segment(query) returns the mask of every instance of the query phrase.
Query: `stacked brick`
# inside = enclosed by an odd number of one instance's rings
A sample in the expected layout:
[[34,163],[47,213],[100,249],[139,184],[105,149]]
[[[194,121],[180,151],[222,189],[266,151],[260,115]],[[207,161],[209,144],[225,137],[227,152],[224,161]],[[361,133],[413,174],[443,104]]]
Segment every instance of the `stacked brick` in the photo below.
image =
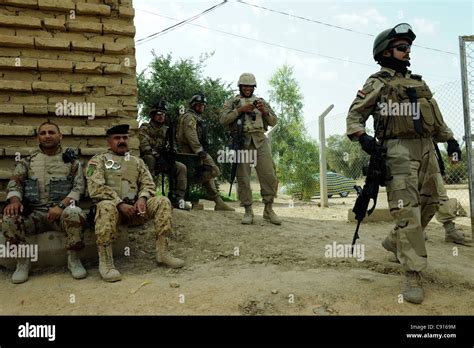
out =
[[[114,124],[128,123],[136,130],[137,103],[136,66],[134,42],[135,28],[133,24],[134,12],[131,0],[0,0],[0,201],[4,200],[4,187],[15,165],[15,160],[37,149],[36,126],[47,120],[56,122],[64,135],[63,146],[80,147],[85,159],[106,149],[104,130]],[[138,140],[133,136],[130,143],[131,150],[138,149]],[[62,108],[63,105],[78,106],[72,109]],[[92,104],[94,113],[90,113]]]

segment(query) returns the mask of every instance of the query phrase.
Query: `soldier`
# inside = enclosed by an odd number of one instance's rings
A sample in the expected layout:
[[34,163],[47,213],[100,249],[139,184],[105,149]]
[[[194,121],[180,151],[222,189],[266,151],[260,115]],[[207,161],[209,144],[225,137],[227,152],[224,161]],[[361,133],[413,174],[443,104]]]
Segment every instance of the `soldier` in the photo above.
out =
[[207,154],[202,144],[208,141],[203,135],[204,122],[201,115],[203,114],[207,103],[206,97],[201,94],[197,94],[192,97],[190,104],[191,108],[186,110],[184,114],[180,115],[178,122],[177,134],[178,150],[183,153],[194,154],[198,155],[202,162],[201,172],[199,176],[196,180],[197,183],[202,183],[206,190],[209,199],[215,201],[215,205],[214,210],[235,211],[235,209],[224,203],[215,185],[214,180],[221,172],[209,154]]
[[94,156],[88,163],[86,173],[89,195],[96,203],[95,228],[99,257],[99,271],[102,277],[106,281],[112,282],[121,280],[121,275],[114,265],[112,249],[112,243],[117,233],[118,222],[135,225],[143,224],[149,219],[153,219],[155,228],[156,240],[157,262],[173,268],[178,268],[184,265],[183,261],[169,255],[166,248],[166,237],[172,232],[172,205],[167,197],[156,197],[156,188],[149,170],[141,158],[131,155],[128,151],[128,125],[116,125],[106,131],[107,141],[110,148],[108,152]]
[[[253,95],[256,85],[256,80],[254,75],[250,73],[242,73],[238,80],[239,94],[225,102],[223,109],[220,116],[220,123],[234,134],[237,132],[237,123],[239,119],[243,119],[243,126],[244,146],[243,150],[256,152],[256,165],[254,163],[260,184],[262,197],[265,207],[263,214],[263,218],[274,224],[280,225],[281,221],[272,208],[273,201],[277,191],[277,179],[269,142],[264,133],[268,128],[268,126],[275,126],[278,118],[268,103],[264,100]],[[251,167],[251,163],[238,163],[236,176],[238,184],[238,196],[242,206],[246,209],[241,224],[252,224],[254,215],[252,208],[252,193],[250,183]]]
[[[76,205],[85,189],[85,182],[80,161],[72,156],[70,150],[63,150],[60,143],[63,136],[55,123],[49,122],[44,122],[37,128],[37,137],[39,144],[39,150],[19,161],[7,186],[7,197],[9,204],[5,207],[4,212],[2,227],[6,240],[11,244],[27,244],[27,235],[43,233],[49,230],[61,231],[66,234],[66,248],[68,256],[68,268],[75,279],[83,279],[88,275],[78,256],[78,251],[84,248],[83,237],[83,231],[85,224],[85,216],[81,209]],[[14,284],[22,283],[27,281],[31,262],[30,258],[18,258],[16,269],[11,279]]]
[[[374,42],[373,57],[382,67],[379,72],[371,75],[351,105],[347,118],[347,134],[352,141],[358,140],[365,152],[370,153],[382,145],[386,152],[386,164],[388,173],[387,188],[388,205],[395,222],[395,227],[382,244],[388,250],[395,252],[405,271],[406,283],[402,291],[405,300],[418,304],[422,302],[424,296],[421,281],[421,273],[427,266],[427,255],[423,231],[437,210],[439,199],[438,187],[443,184],[434,149],[433,139],[437,142],[448,142],[448,155],[460,158],[460,148],[451,131],[446,125],[436,102],[429,88],[420,75],[413,74],[408,69],[412,42],[416,36],[408,24],[403,23],[379,33]],[[365,133],[365,123],[370,114],[374,116],[376,139]]]
[[155,175],[157,166],[161,172],[168,173],[173,176],[174,186],[173,192],[174,200],[172,203],[175,208],[187,210],[191,209],[190,203],[185,202],[185,197],[187,182],[187,167],[182,163],[175,160],[173,164],[169,163],[169,159],[166,152],[169,151],[174,151],[174,149],[168,149],[171,145],[168,140],[170,136],[175,136],[167,133],[171,131],[165,123],[167,108],[165,101],[160,101],[156,106],[151,109],[149,113],[150,119],[149,123],[142,124],[139,130],[140,150],[140,155],[144,160],[153,176]]

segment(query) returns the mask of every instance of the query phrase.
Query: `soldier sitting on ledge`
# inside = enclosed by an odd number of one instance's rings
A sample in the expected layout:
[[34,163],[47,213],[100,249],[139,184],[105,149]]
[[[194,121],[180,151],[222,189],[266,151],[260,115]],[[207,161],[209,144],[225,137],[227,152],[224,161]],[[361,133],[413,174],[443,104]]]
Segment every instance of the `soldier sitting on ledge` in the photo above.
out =
[[[51,122],[45,122],[38,127],[37,136],[39,143],[39,150],[18,162],[7,188],[7,197],[9,204],[5,207],[2,227],[6,240],[10,245],[27,244],[27,235],[41,233],[51,230],[66,232],[66,247],[68,255],[68,267],[74,278],[81,279],[86,277],[87,273],[78,257],[78,251],[84,248],[83,237],[83,232],[85,224],[85,215],[77,204],[85,189],[85,182],[80,161],[71,154],[70,149],[63,150],[59,143],[63,137],[58,126]],[[16,270],[12,276],[12,282],[17,284],[27,281],[30,268],[31,256],[23,255],[17,258]]]

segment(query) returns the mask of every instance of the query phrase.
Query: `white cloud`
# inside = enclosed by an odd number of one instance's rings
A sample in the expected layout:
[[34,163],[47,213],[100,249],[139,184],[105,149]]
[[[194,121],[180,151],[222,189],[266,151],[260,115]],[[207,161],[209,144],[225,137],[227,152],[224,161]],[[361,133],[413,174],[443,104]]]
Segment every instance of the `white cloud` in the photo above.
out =
[[418,33],[428,35],[433,35],[437,33],[438,31],[439,26],[439,22],[430,20],[425,18],[415,18],[413,21],[413,25],[415,33]]
[[336,19],[339,25],[344,26],[348,26],[356,30],[360,27],[366,28],[370,26],[383,27],[387,26],[388,21],[387,17],[383,16],[377,9],[369,9],[367,10],[361,10],[356,13],[343,13],[335,16]]

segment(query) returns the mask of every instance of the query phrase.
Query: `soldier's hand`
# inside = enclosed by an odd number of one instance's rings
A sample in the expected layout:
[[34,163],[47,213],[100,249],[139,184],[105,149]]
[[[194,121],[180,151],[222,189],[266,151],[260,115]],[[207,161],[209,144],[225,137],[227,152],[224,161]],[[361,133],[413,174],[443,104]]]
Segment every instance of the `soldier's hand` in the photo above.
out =
[[118,205],[118,208],[119,212],[129,220],[132,219],[136,212],[135,207],[131,205],[124,203],[122,203]]
[[451,159],[451,163],[456,164],[460,161],[461,161],[461,150],[458,142],[453,138],[447,141],[448,145],[447,151],[448,155]]
[[257,99],[255,103],[258,110],[264,115],[268,114],[267,113],[267,111],[264,103],[261,99]]
[[207,155],[208,154],[204,151],[200,151],[199,153],[198,151],[198,155],[200,158],[202,160],[206,159]]
[[52,222],[59,219],[63,211],[63,209],[57,206],[55,206],[50,208],[49,208],[48,212],[47,219]]
[[361,135],[358,140],[361,145],[362,149],[368,154],[371,155],[375,148],[376,143],[375,138],[364,133],[364,134]]
[[19,200],[17,201],[15,201],[7,205],[4,210],[4,214],[10,216],[16,216],[23,212],[24,207],[23,206]]
[[141,216],[145,216],[146,212],[146,199],[142,197],[138,199],[134,205],[135,210],[137,215]]
[[239,114],[242,113],[247,113],[252,112],[255,108],[255,107],[252,103],[248,103],[248,104],[243,105],[238,108],[237,110]]

